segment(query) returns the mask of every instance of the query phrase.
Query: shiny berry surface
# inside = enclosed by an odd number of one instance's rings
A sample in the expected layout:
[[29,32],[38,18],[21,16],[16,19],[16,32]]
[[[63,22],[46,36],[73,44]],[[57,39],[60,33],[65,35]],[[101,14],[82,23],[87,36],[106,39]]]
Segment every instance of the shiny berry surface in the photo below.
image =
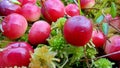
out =
[[[37,5],[30,3],[26,3],[28,4],[23,5],[19,12],[19,14],[23,15],[26,19],[27,21],[32,22],[36,21],[40,18],[41,12],[41,11],[40,7],[36,6]],[[31,10],[31,8],[32,8],[32,9]]]
[[5,15],[9,15],[9,14],[18,12],[21,7],[18,5],[13,3],[9,0],[1,0],[0,3],[0,15],[7,16]]
[[30,44],[29,44],[25,42],[16,42],[8,44],[8,46],[4,48],[4,50],[0,52],[1,53],[2,53],[1,57],[4,59],[2,59],[3,65],[2,63],[3,67],[6,66],[4,67],[9,67],[20,66],[18,67],[23,66],[28,66],[30,61],[31,55],[30,57],[30,53],[34,52],[33,51],[33,49]]
[[14,39],[20,38],[26,31],[27,29],[28,24],[26,20],[22,15],[16,13],[12,13],[14,14],[11,14],[5,17],[3,21],[2,22],[2,31],[3,35],[4,35],[8,38],[13,40]]
[[[116,35],[115,35],[111,37],[110,36],[109,42],[108,40],[105,47],[105,51],[107,55],[108,54],[115,52],[120,51],[120,36]],[[108,56],[111,60],[118,61],[120,61],[120,53],[119,53],[117,54],[116,54]]]
[[75,46],[83,46],[87,43],[88,43],[91,38],[92,34],[92,28],[93,30],[91,21],[84,16],[74,16],[70,18],[66,21],[66,22],[64,26],[63,32],[64,34],[64,36],[67,42]]
[[53,20],[55,22],[57,19],[64,16],[64,4],[59,0],[51,0],[53,1],[49,0],[45,0],[47,1],[43,2],[42,6],[41,11],[44,17],[47,21],[51,23]]
[[31,44],[36,45],[42,43],[44,43],[49,36],[50,34],[51,28],[49,24],[45,21],[36,21],[32,26],[30,30],[28,35],[28,39]]
[[101,47],[105,44],[106,40],[106,38],[104,34],[104,33],[99,30],[94,30],[92,34],[92,41],[95,45],[97,47]]
[[80,15],[80,12],[78,6],[75,4],[69,4],[65,7],[65,11],[67,15],[72,16]]

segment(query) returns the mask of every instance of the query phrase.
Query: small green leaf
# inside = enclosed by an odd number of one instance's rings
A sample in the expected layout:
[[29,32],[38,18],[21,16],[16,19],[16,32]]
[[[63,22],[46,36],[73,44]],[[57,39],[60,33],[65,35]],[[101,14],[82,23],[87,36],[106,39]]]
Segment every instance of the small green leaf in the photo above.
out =
[[96,23],[99,24],[103,21],[104,17],[105,16],[101,15],[96,19]]
[[87,57],[90,58],[95,58],[95,55],[98,53],[96,49],[94,48],[96,47],[91,47],[87,46],[86,49]]
[[113,63],[108,60],[109,59],[103,58],[99,58],[101,59],[96,60],[94,64],[96,68],[112,68]]
[[28,39],[28,36],[29,35],[25,34],[17,41],[26,41],[27,43]]
[[68,54],[71,50],[72,51],[71,55],[72,53],[72,58],[71,56],[69,63],[70,61],[70,65],[76,62],[77,61],[78,61],[82,58],[84,57],[84,48],[82,47],[75,47],[71,46],[70,48],[72,49],[66,50],[69,52],[67,52]]
[[51,28],[57,28],[62,29],[65,23],[65,22],[67,19],[63,17],[64,18],[60,18],[55,22],[53,22],[51,26],[53,27]]
[[37,0],[36,2],[37,6],[41,6],[41,4],[40,0]]
[[67,19],[63,17],[64,18],[59,18],[56,22],[56,26],[61,29],[62,29]]
[[64,48],[64,44],[66,43],[64,38],[62,34],[57,34],[57,35],[52,37],[49,39],[48,40],[49,45],[55,50],[58,49],[59,50],[63,48]]
[[11,41],[9,40],[1,40],[0,43],[0,48],[3,48],[7,46]]
[[109,24],[107,23],[103,23],[102,26],[103,31],[106,36],[108,33],[109,28]]
[[113,18],[117,15],[117,10],[116,6],[114,2],[112,2],[111,7],[111,9],[110,14],[111,14]]
[[54,36],[60,33],[62,33],[63,29],[63,27],[67,19],[65,18],[59,18],[57,21],[52,23],[51,27],[52,31],[51,29],[51,35]]

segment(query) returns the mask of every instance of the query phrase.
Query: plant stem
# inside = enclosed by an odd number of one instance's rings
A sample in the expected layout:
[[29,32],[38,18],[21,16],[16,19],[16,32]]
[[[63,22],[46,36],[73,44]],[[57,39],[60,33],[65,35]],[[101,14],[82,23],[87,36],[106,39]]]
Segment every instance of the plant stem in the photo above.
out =
[[[120,30],[115,26],[111,24],[112,21],[117,20],[120,18],[117,19],[109,20],[105,18],[106,19],[107,23],[109,23],[110,26],[116,30],[118,30],[116,31],[120,33]],[[105,17],[105,15],[106,14],[102,13],[104,16]]]
[[86,63],[88,68],[90,68],[89,61],[87,57],[86,50],[86,46],[84,46],[84,52]]
[[120,30],[116,27],[110,23],[109,24],[109,25],[120,33]]
[[97,59],[110,56],[115,54],[119,54],[120,52],[120,51],[118,51],[108,54],[101,56],[100,56],[96,58]]
[[78,4],[76,0],[75,0],[74,1],[77,6]]
[[65,52],[64,55],[66,58],[66,59],[63,65],[60,67],[58,68],[63,68],[67,63],[68,62],[68,58]]
[[99,11],[101,9],[97,8],[86,8],[83,10],[98,10]]
[[81,15],[81,11],[80,0],[78,0],[78,5],[80,12]]
[[78,4],[77,4],[79,8],[80,14],[80,15],[84,15],[83,14],[81,10],[81,5],[80,0],[78,0]]
[[[112,55],[119,54],[120,52],[120,51],[116,51],[116,52],[111,53],[101,56],[94,58],[93,60],[98,60],[96,59],[107,57]],[[93,59],[87,59],[87,62],[92,60]],[[86,61],[86,59],[82,59],[84,60],[79,60],[82,61]]]
[[[107,4],[108,0],[103,0],[104,1],[103,4],[98,8],[100,9],[102,9],[106,6],[106,2]],[[96,15],[95,20],[101,15],[102,11],[103,10],[99,10],[95,15]]]

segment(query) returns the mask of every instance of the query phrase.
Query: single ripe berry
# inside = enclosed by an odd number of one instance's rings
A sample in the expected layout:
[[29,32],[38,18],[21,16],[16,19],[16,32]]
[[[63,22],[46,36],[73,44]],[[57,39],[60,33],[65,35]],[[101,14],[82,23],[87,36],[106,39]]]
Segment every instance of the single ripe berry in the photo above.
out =
[[33,49],[30,44],[29,44],[25,42],[14,42],[9,44],[7,44],[9,45],[2,50],[4,51],[0,51],[0,57],[1,55],[0,62],[2,58],[2,64],[0,64],[0,67],[4,68],[7,67],[11,67],[18,66],[19,67],[24,66],[28,66],[30,62],[31,55],[29,54],[33,53]]
[[[109,41],[106,42],[105,51],[106,54],[114,53],[115,52],[120,51],[120,36],[119,35],[115,35],[111,37],[110,37]],[[116,53],[118,54],[114,54],[107,57],[110,58],[112,60],[116,61],[120,61],[120,53]]]
[[27,21],[32,22],[39,20],[41,14],[41,10],[40,7],[36,6],[37,5],[30,3],[26,3],[28,4],[23,5],[19,12],[18,13],[22,15],[26,18]]
[[31,44],[36,45],[40,44],[41,43],[45,43],[47,38],[49,37],[51,29],[50,25],[46,22],[44,21],[36,21],[32,26],[30,29],[28,36],[28,39]]
[[42,7],[41,10],[42,14],[46,20],[50,23],[53,21],[53,22],[57,21],[57,19],[64,16],[64,4],[59,0],[46,0],[42,3]]
[[103,32],[99,30],[94,30],[92,34],[92,41],[95,45],[95,47],[101,47],[105,44],[106,40],[106,38]]
[[20,5],[15,4],[13,3],[9,0],[0,0],[0,15],[6,16],[12,13],[16,13],[21,9]]
[[16,13],[13,13],[9,15],[4,18],[2,22],[2,31],[3,35],[4,35],[8,38],[12,40],[20,38],[22,36],[23,36],[27,29],[28,24],[25,18],[21,15]]
[[67,15],[72,16],[80,15],[80,12],[78,6],[75,4],[69,4],[65,7],[65,11]]
[[68,43],[69,43],[75,46],[83,46],[87,43],[88,43],[91,38],[92,34],[92,31],[93,29],[91,21],[84,16],[74,16],[70,18],[69,18],[66,22],[64,26],[63,33],[64,33],[64,37]]
[[80,3],[81,9],[90,8],[92,8],[95,4],[95,0],[80,0]]

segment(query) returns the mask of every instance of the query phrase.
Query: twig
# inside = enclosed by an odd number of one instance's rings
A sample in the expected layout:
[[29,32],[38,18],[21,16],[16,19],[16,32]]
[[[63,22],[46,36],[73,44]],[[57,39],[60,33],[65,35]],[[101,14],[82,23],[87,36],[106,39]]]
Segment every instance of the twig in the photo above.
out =
[[[109,20],[105,18],[106,22],[109,23],[110,26],[116,30],[118,30],[116,31],[120,33],[120,30],[115,26],[111,24],[112,21],[117,20],[120,18],[117,19]],[[105,17],[104,11],[102,11],[103,16]]]
[[119,54],[120,52],[120,51],[116,51],[116,52],[111,53],[101,56],[100,56],[94,59],[97,59],[110,56],[112,55]]
[[110,23],[109,24],[110,26],[116,30],[118,30],[116,31],[120,33],[120,30],[116,27]]
[[68,62],[68,58],[65,52],[64,54],[66,58],[66,59],[63,65],[60,67],[58,68],[63,68],[67,63]]
[[[120,52],[120,51],[116,51],[116,52],[111,53],[101,56],[97,57],[93,59],[87,59],[87,61],[96,60],[100,58],[102,58],[107,57],[112,55],[119,54]],[[84,60],[79,60],[82,61],[86,61],[86,59],[82,59]]]
[[89,61],[87,57],[86,51],[86,47],[84,45],[84,50],[85,60],[88,68],[90,68]]
[[74,0],[74,1],[74,2],[77,6],[78,4],[76,0]]
[[93,10],[91,9],[97,10],[101,10],[98,8],[86,8],[83,10]]

